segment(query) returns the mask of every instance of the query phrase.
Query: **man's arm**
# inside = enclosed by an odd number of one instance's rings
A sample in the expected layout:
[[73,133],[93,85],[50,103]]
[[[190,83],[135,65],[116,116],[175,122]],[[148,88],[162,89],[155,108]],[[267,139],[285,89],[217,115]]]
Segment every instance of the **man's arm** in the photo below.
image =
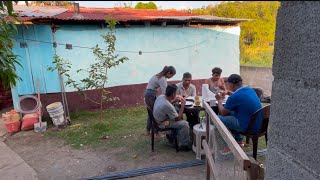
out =
[[185,99],[182,98],[180,101],[181,101],[181,106],[179,110],[178,116],[174,118],[176,121],[182,120],[183,119],[183,115],[185,104],[186,103]]
[[215,96],[218,102],[218,109],[219,113],[223,116],[230,114],[230,111],[224,108],[223,103],[222,105],[223,99],[223,98],[221,94],[219,93],[217,93],[216,96]]
[[220,89],[224,90],[225,91],[226,91],[226,87],[224,81],[223,77],[222,79],[221,77],[219,80],[221,83]]

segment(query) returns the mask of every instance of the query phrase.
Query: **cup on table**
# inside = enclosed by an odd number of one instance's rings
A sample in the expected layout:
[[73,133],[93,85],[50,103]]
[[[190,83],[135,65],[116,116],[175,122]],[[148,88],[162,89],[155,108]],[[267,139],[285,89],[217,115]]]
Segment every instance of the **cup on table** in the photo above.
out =
[[201,105],[201,101],[199,100],[195,100],[195,106],[200,106]]

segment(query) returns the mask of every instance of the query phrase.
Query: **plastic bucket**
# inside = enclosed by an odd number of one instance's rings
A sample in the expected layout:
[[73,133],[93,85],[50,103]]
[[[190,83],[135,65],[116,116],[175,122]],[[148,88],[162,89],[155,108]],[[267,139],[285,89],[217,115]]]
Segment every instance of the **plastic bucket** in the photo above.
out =
[[54,125],[56,126],[60,125],[64,125],[65,124],[64,113],[63,106],[61,102],[54,102],[56,103],[49,104],[46,108],[52,120]]

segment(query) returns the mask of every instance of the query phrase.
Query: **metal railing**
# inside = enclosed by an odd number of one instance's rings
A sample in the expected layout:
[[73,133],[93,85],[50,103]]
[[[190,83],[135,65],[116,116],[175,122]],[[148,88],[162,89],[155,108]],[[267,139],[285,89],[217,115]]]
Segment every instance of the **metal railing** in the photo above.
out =
[[[202,145],[205,151],[206,155],[206,174],[207,180],[212,179],[218,180],[219,179],[238,179],[236,180],[247,179],[252,180],[263,179],[264,170],[259,165],[253,158],[249,158],[243,150],[235,140],[232,135],[216,114],[207,102],[203,102],[203,107],[205,108],[206,118],[206,139],[202,140]],[[220,153],[223,151],[219,151],[219,147],[222,147],[222,149],[228,148],[231,152],[227,155]],[[209,141],[213,141],[213,146],[214,152],[212,153],[208,145]],[[211,124],[214,126],[213,130],[209,131]]]

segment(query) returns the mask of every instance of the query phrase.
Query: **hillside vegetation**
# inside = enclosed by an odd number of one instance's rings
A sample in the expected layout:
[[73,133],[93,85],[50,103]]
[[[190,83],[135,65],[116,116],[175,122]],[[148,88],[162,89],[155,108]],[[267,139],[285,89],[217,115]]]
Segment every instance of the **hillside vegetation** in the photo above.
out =
[[272,66],[275,33],[276,21],[276,17],[280,2],[274,1],[249,1],[247,2],[224,2],[218,5],[214,6],[210,6],[204,7],[200,9],[193,9],[192,13],[203,15],[210,15],[223,17],[253,19],[252,21],[246,22],[241,23],[240,49],[241,53],[240,61],[241,65],[254,66],[264,66],[268,67]]

